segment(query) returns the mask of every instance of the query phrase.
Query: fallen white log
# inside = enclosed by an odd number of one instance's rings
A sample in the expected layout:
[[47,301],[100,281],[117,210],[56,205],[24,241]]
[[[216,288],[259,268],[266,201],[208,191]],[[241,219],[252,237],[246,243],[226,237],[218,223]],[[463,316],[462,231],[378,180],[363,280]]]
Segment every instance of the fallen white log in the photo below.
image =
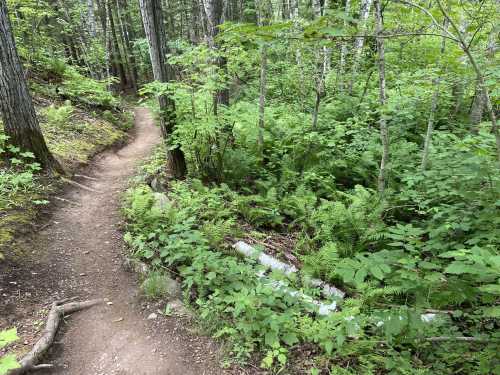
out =
[[[300,271],[294,266],[280,261],[264,252],[261,252],[243,241],[238,241],[233,246],[239,253],[247,257],[256,258],[261,265],[276,271],[282,271],[287,277]],[[331,297],[344,298],[345,293],[339,289],[321,280],[317,279],[304,277],[304,281],[311,286],[320,288],[322,293],[326,297]]]

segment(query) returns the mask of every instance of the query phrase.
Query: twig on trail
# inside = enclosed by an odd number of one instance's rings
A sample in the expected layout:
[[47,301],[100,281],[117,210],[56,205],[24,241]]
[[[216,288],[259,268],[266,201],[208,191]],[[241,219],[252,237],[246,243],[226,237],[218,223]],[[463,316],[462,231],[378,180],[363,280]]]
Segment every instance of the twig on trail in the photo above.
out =
[[103,193],[99,191],[86,186],[72,180],[68,179],[64,177],[61,177],[62,180],[70,184],[83,189],[86,190],[96,193]]
[[70,302],[65,304],[61,304],[75,298],[70,298],[54,302],[48,315],[46,325],[41,338],[37,341],[32,349],[20,362],[20,367],[9,371],[6,375],[20,375],[26,373],[27,371],[51,368],[53,366],[49,364],[37,364],[42,357],[46,352],[53,342],[61,319],[64,315],[73,313],[93,306],[104,302],[104,299],[98,299],[79,302]]
[[73,176],[78,177],[79,177],[95,181],[98,181],[98,179],[93,177],[88,176],[79,174],[76,174]]
[[58,200],[72,204],[78,206],[83,206],[80,203],[76,202],[63,198],[55,196],[54,198]]

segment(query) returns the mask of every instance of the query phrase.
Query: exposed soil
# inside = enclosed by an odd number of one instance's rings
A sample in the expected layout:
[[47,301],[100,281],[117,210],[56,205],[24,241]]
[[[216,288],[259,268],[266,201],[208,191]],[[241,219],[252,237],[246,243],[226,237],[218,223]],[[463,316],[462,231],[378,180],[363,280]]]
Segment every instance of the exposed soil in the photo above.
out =
[[220,366],[220,349],[213,341],[197,332],[185,318],[158,316],[154,319],[146,319],[161,306],[144,300],[139,291],[136,276],[123,266],[125,247],[120,230],[123,224],[119,213],[120,195],[126,188],[138,162],[147,156],[160,139],[159,129],[153,123],[148,110],[140,108],[136,110],[135,130],[131,141],[120,150],[103,153],[83,174],[77,182],[89,188],[70,187],[59,198],[43,229],[27,242],[34,254],[33,259],[0,264],[0,327],[17,326],[21,339],[14,349],[19,353],[27,352],[39,336],[44,325],[47,310],[52,302],[61,298],[77,296],[79,301],[94,298],[106,298],[111,302],[72,315],[66,318],[44,363],[52,363],[56,368],[37,372],[42,374],[101,375],[209,374],[246,373],[243,369],[222,370]]

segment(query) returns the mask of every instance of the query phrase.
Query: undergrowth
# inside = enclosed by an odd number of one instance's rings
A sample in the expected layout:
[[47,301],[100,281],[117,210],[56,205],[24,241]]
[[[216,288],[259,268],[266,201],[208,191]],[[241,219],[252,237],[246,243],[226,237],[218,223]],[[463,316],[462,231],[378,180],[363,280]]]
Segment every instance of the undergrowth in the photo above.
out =
[[[498,348],[496,328],[495,281],[498,276],[497,257],[487,242],[481,245],[483,236],[479,235],[469,250],[450,251],[449,237],[444,233],[438,256],[430,257],[430,250],[416,252],[418,247],[429,246],[440,239],[437,232],[426,241],[425,227],[394,222],[394,206],[379,203],[374,192],[358,185],[349,191],[337,191],[328,199],[316,197],[303,186],[283,195],[270,189],[242,195],[225,184],[207,186],[197,179],[170,183],[167,198],[160,201],[157,194],[143,182],[147,172],[142,176],[125,196],[124,213],[129,223],[126,238],[136,256],[161,269],[169,269],[182,276],[185,299],[199,310],[201,323],[215,336],[230,344],[230,358],[244,362],[252,359],[252,353],[261,352],[260,366],[277,371],[311,371],[328,368],[331,373],[352,374],[364,373],[433,374],[456,373],[457,368],[468,373],[489,374],[495,367],[495,353]],[[293,297],[257,276],[258,266],[238,258],[230,247],[231,240],[243,234],[243,222],[258,227],[302,233],[294,251],[302,260],[305,272],[336,284],[349,292],[339,311],[326,317],[319,316],[315,308]],[[438,336],[470,336],[482,337],[486,342],[473,344],[452,340],[437,343],[426,339]],[[313,295],[318,293],[303,286],[299,279],[287,279],[282,274],[269,277]],[[156,172],[165,158],[159,148],[144,171]],[[420,316],[430,309],[440,309],[450,312],[437,315],[430,323]],[[312,350],[314,360],[297,360],[304,350]],[[435,219],[447,220],[448,216],[441,214]]]

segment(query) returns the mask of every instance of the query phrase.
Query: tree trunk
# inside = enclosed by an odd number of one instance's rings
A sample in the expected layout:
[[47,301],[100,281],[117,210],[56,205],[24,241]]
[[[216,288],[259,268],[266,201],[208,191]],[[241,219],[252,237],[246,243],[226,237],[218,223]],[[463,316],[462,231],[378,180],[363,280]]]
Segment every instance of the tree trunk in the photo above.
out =
[[[360,36],[355,39],[353,55],[353,61],[350,80],[349,85],[349,94],[352,94],[354,83],[357,77],[357,72],[359,65],[363,48],[364,42],[364,37]],[[362,35],[366,32],[366,22],[370,13],[370,10],[373,0],[362,0],[360,6],[360,17],[359,21],[360,29],[359,33]]]
[[[330,66],[329,61],[330,55],[327,48],[323,47],[320,51],[317,51],[318,68],[316,82],[316,94],[315,105],[313,111],[312,124],[312,128],[316,130],[319,111],[320,103],[325,94],[325,81],[328,70]],[[317,18],[321,17],[324,13],[324,8],[327,4],[326,0],[325,1],[322,7],[320,0],[313,0],[313,8],[315,17]]]
[[115,27],[112,5],[111,7],[111,0],[107,0],[108,2],[108,12],[109,24],[111,35],[111,43],[112,59],[116,67],[120,80],[120,86],[123,91],[127,86],[127,78],[125,73],[124,62],[120,51],[118,39]]
[[138,88],[137,83],[137,76],[136,63],[128,33],[126,22],[124,16],[123,11],[127,12],[126,5],[125,1],[116,0],[117,15],[118,21],[120,28],[121,39],[128,72],[128,79],[129,85],[133,92],[136,92]]
[[380,134],[382,145],[382,154],[378,179],[378,190],[381,195],[385,193],[387,172],[386,170],[389,160],[389,140],[387,122],[385,114],[386,98],[385,88],[386,84],[385,75],[385,59],[384,38],[382,37],[383,29],[383,24],[381,0],[375,0],[376,37],[378,57],[379,83],[379,94],[380,116],[379,122],[380,130]]
[[471,133],[477,133],[479,129],[478,128],[479,124],[481,123],[484,109],[484,97],[481,91],[481,86],[477,82],[476,86],[469,117],[471,125]]
[[[265,117],[265,108],[267,85],[267,44],[264,43],[261,47],[260,83],[259,108],[259,119],[258,140],[259,150],[262,157],[264,150],[264,139]],[[259,26],[263,26],[267,24],[271,13],[268,7],[268,0],[258,0],[256,3],[258,18],[258,22]]]
[[450,17],[448,13],[444,8],[440,0],[437,0],[438,7],[443,15],[448,21],[453,29],[455,31],[461,48],[466,55],[474,70],[479,87],[478,92],[478,96],[483,96],[486,108],[490,116],[491,124],[491,131],[495,138],[496,146],[496,152],[497,160],[500,167],[500,133],[498,129],[496,115],[484,78],[483,74],[480,68],[470,50],[470,45],[465,41],[464,36],[455,22]]
[[[434,92],[431,101],[431,107],[428,120],[426,136],[425,138],[421,164],[421,169],[424,170],[427,168],[428,159],[434,126],[435,114],[437,110],[437,106],[439,97],[439,86],[441,77],[437,76],[433,81]],[[446,38],[443,37],[441,43],[440,57],[439,60],[444,56],[446,45]],[[448,21],[445,17],[443,24],[444,29],[447,29],[448,25]],[[438,65],[441,66],[441,64]]]
[[[219,53],[215,62],[222,74],[227,73],[227,62],[225,57],[221,56],[219,48],[215,41],[215,39],[218,33],[218,26],[223,23],[223,10],[224,8],[222,0],[203,0],[204,8],[207,19],[207,40],[210,48]],[[229,106],[229,91],[227,87],[218,89],[214,97],[214,113],[217,114],[217,108],[219,104]]]
[[87,0],[88,21],[89,29],[89,33],[92,38],[95,38],[97,35],[96,18],[95,20],[94,4],[93,0]]
[[[346,61],[348,52],[347,45],[347,41],[343,40],[341,45],[340,60],[339,64],[337,80],[339,92],[344,92],[344,78]],[[350,0],[345,0],[345,17],[349,16],[350,12]],[[344,28],[346,28],[348,24],[347,18],[344,21]]]
[[[162,9],[161,4],[161,0],[140,0],[140,8],[146,35],[148,42],[151,61],[155,80],[162,82],[168,82],[173,79],[172,69],[166,60],[168,51]],[[171,136],[176,124],[175,102],[167,95],[163,95],[159,97],[160,115],[160,126],[163,138],[166,140]],[[175,145],[176,147],[168,151],[169,166],[173,174],[177,178],[181,178],[185,176],[186,172],[186,165],[184,155],[179,145]]]
[[31,151],[42,167],[50,171],[63,172],[62,168],[49,151],[41,132],[35,110],[27,85],[12,33],[5,0],[0,0],[0,110],[3,120],[5,133],[9,138],[9,142],[25,151]]

